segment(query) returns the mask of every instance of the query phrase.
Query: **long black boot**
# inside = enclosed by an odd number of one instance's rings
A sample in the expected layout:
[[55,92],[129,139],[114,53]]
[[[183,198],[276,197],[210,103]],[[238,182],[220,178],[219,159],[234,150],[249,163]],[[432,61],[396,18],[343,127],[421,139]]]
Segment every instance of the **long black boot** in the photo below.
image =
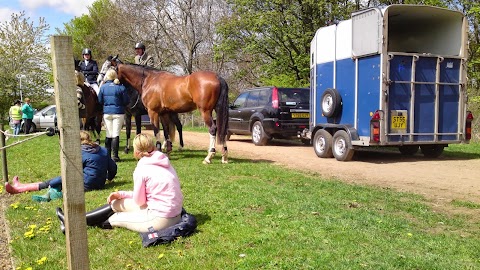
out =
[[113,156],[113,160],[116,162],[119,162],[120,160],[119,156],[118,155],[119,146],[120,140],[118,135],[117,137],[113,138],[112,143]]
[[[103,229],[112,229],[112,227],[108,221],[108,218],[114,214],[114,212],[109,203],[98,208],[86,213],[86,222],[88,226],[97,226]],[[64,234],[65,232],[65,227],[64,214],[62,209],[57,207],[56,210],[56,214],[60,221],[60,228]]]
[[112,208],[110,204],[106,204],[102,206],[87,213],[86,214],[86,221],[88,226],[96,226],[100,227],[104,229],[113,229],[107,219],[115,213]]
[[112,142],[112,138],[106,138],[105,141],[105,148],[107,149],[108,157],[111,157]]

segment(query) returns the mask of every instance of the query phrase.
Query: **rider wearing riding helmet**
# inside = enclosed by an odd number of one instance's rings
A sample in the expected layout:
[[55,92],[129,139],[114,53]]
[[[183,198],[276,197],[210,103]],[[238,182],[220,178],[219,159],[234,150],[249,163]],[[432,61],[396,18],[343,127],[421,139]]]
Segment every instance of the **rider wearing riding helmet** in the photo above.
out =
[[80,70],[84,75],[86,79],[86,80],[95,91],[98,96],[99,90],[99,88],[97,82],[98,70],[98,66],[96,61],[92,59],[91,53],[91,49],[85,48],[82,52],[83,58],[84,60],[79,62],[78,66]]
[[151,67],[154,67],[154,61],[153,57],[147,54],[145,50],[146,50],[146,48],[144,44],[140,42],[135,44],[135,50],[136,54],[135,59],[135,64]]

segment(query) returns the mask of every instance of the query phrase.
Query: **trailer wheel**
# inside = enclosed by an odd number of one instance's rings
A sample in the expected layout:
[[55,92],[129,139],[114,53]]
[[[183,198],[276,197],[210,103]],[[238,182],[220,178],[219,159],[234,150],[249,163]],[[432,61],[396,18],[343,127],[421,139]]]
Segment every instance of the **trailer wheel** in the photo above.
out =
[[440,156],[443,152],[444,148],[444,145],[423,145],[421,146],[420,147],[421,151],[426,158],[436,158]]
[[335,89],[329,88],[327,89],[326,89],[322,96],[321,100],[321,104],[322,114],[326,117],[333,117],[339,114],[341,110],[341,97],[337,90]]
[[265,133],[262,125],[260,121],[257,121],[253,124],[252,129],[252,142],[257,146],[265,146],[269,140],[270,139]]
[[352,160],[354,154],[354,150],[350,147],[351,141],[350,143],[350,138],[346,131],[342,130],[339,130],[334,134],[333,139],[333,156],[339,161],[348,161]]
[[333,137],[330,133],[323,129],[321,129],[316,132],[313,140],[313,144],[314,150],[317,156],[321,158],[332,158],[333,156],[332,149]]
[[402,145],[404,146],[399,146],[399,150],[402,155],[411,156],[417,153],[419,148],[417,145]]

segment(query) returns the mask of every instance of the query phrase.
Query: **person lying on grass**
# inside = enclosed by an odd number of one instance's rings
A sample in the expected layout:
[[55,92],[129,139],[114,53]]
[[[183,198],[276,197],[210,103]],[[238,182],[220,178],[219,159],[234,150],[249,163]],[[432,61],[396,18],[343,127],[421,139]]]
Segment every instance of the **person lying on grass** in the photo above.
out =
[[[133,180],[134,182],[133,191],[117,191],[110,194],[107,199],[107,204],[87,213],[86,215],[87,225],[92,226],[97,226],[106,229],[110,229],[113,227],[123,227],[140,233],[164,229],[172,226],[180,222],[183,203],[183,197],[178,176],[169,159],[166,155],[156,149],[153,136],[140,133],[133,139],[134,156],[138,161],[137,165],[133,173]],[[61,208],[57,208],[56,212],[61,224],[62,231],[65,231],[64,222],[64,215]]]
[[[89,133],[85,131],[80,131],[80,138],[82,154],[82,158],[84,181],[84,187],[85,191],[103,189],[107,180],[113,180],[117,172],[117,165],[107,154],[107,150],[92,141]],[[5,188],[8,193],[13,194],[21,193],[29,191],[36,191],[49,188],[48,193],[42,196],[36,195],[32,196],[32,200],[42,202],[57,199],[62,197],[62,180],[60,176],[54,178],[43,182],[31,183],[20,183],[18,176],[13,177],[13,185],[7,182],[5,184]]]

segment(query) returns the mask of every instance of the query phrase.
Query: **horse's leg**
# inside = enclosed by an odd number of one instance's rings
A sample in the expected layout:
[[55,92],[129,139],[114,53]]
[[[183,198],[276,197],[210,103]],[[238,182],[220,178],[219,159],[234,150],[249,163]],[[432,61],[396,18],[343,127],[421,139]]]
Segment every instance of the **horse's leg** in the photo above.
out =
[[172,128],[169,114],[162,114],[161,116],[160,114],[161,125],[162,123],[163,131],[164,135],[166,144],[165,148],[165,152],[166,152],[168,156],[169,154],[172,150],[172,142],[170,138]]
[[157,112],[150,110],[148,110],[148,114],[150,119],[150,121],[154,126],[154,132],[156,140],[156,146],[159,151],[161,151],[161,145],[159,135],[160,137],[159,131],[160,125],[159,116]]
[[209,128],[210,141],[209,148],[207,156],[202,163],[206,164],[210,164],[212,160],[216,153],[215,147],[216,137],[216,126],[214,120],[213,122],[212,114],[212,110],[208,110],[210,111],[201,111],[202,116],[205,123]]
[[[162,125],[164,130],[164,137],[165,139],[162,145],[162,149],[166,151],[168,146],[167,145],[169,140],[171,142],[172,146],[175,141],[175,126],[173,122],[173,117],[174,113],[170,113],[172,114],[165,115],[162,121]],[[169,126],[166,129],[165,126]]]
[[181,150],[184,146],[183,137],[183,127],[181,122],[178,116],[178,114],[175,114],[173,118],[173,120],[174,122],[179,135],[179,140],[180,148]]
[[131,120],[132,116],[130,112],[126,111],[125,116],[126,134],[126,145],[124,149],[124,153],[127,154],[129,153],[130,149],[131,128]]

